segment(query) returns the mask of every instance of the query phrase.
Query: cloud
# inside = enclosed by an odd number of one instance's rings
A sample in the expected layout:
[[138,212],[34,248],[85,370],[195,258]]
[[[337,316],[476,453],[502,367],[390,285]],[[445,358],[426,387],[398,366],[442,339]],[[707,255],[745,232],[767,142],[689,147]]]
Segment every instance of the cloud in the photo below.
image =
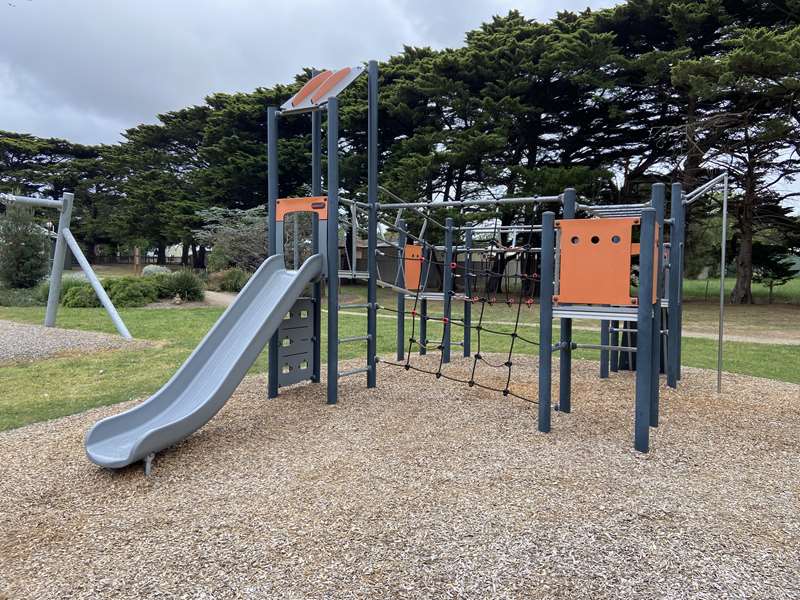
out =
[[[515,7],[530,17],[549,19],[557,10],[551,3],[540,0],[371,0],[278,2],[274,0],[16,0],[13,7],[4,2],[0,8],[0,129],[33,133],[45,137],[61,137],[85,143],[116,142],[122,129],[153,120],[156,114],[203,102],[204,96],[217,91],[243,91],[288,81],[305,66],[333,67],[358,63],[371,58],[384,59],[401,50],[404,44],[442,48],[461,44],[466,31]],[[559,10],[611,5],[610,0],[560,2]]]

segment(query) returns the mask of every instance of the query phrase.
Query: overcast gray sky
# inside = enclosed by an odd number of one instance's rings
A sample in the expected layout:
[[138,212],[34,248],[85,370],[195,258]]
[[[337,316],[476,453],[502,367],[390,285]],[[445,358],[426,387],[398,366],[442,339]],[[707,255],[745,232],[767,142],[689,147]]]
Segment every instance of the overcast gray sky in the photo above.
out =
[[202,102],[207,94],[218,91],[243,91],[288,81],[305,66],[336,67],[357,64],[370,58],[384,59],[401,50],[404,44],[441,48],[461,45],[465,32],[496,15],[518,7],[526,16],[546,20],[560,10],[612,6],[612,0],[323,0],[0,0],[0,129],[89,143],[118,141],[120,131],[143,122],[152,122],[155,114]]

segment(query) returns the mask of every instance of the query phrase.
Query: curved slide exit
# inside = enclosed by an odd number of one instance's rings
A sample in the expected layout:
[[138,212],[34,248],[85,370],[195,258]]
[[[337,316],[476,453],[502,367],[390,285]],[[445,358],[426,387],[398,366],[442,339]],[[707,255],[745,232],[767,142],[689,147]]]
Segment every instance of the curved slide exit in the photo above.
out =
[[305,261],[298,271],[286,270],[283,255],[275,255],[265,261],[189,357],[170,380],[148,400],[125,412],[99,421],[86,433],[85,446],[87,456],[94,464],[110,468],[120,468],[143,459],[180,441],[207,423],[225,404],[272,336],[278,329],[284,317],[307,285],[322,275],[325,261],[319,253]]

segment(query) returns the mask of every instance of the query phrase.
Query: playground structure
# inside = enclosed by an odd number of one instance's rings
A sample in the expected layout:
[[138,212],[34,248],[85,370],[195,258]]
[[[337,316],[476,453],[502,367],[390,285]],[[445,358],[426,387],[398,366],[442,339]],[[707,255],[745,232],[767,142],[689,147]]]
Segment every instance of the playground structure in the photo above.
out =
[[[87,457],[101,466],[118,468],[143,459],[148,473],[155,453],[183,439],[210,420],[225,403],[266,344],[269,348],[268,398],[276,397],[281,387],[305,381],[322,382],[322,286],[327,286],[327,403],[338,402],[338,382],[342,378],[365,374],[367,388],[375,388],[379,363],[433,375],[538,404],[538,429],[546,433],[551,427],[551,356],[557,350],[560,357],[559,411],[570,413],[571,352],[580,348],[601,350],[600,377],[618,369],[620,355],[637,356],[634,448],[648,452],[650,428],[658,426],[659,376],[663,363],[668,385],[675,388],[680,377],[681,301],[685,198],[679,183],[671,187],[671,216],[665,217],[665,186],[654,184],[650,203],[595,206],[580,203],[573,188],[558,195],[424,203],[405,201],[378,186],[378,67],[374,60],[366,67],[320,72],[280,108],[267,108],[268,207],[269,257],[171,380],[146,402],[126,412],[100,421],[86,434]],[[366,202],[340,196],[338,155],[339,145],[339,93],[365,70],[368,77],[368,165]],[[311,197],[280,198],[278,175],[279,119],[311,116]],[[311,255],[303,264],[287,270],[284,263],[284,228],[288,215],[311,213]],[[539,345],[539,382],[538,399],[526,397],[514,375],[513,350],[518,343]],[[376,342],[378,309],[397,313],[397,361],[378,359]],[[340,269],[339,234],[343,224],[354,237],[366,233],[366,271],[357,271],[354,250],[349,271]],[[506,280],[505,303],[517,309],[512,332],[494,330],[484,320],[486,306],[496,302],[501,280]],[[367,309],[366,333],[357,336],[339,337],[339,310]],[[527,338],[519,332],[523,306],[533,305],[537,284],[540,307],[539,342]],[[506,335],[509,344],[506,362],[491,364],[480,349],[483,334]],[[601,344],[578,344],[571,338],[574,318],[601,321]],[[366,341],[366,364],[342,372],[339,368],[339,345]],[[367,284],[367,303],[340,304],[339,277],[364,280]],[[444,372],[454,346],[474,361],[471,378],[461,381]],[[378,242],[395,251],[398,268],[393,282],[381,277],[377,266]],[[506,371],[505,388],[489,387],[477,379],[478,364]],[[429,370],[412,364],[412,356],[433,349],[440,351],[438,370]],[[499,209],[511,205],[519,206],[525,217],[510,225],[499,224]],[[323,191],[322,162],[322,111],[327,115],[327,190]],[[377,300],[378,285],[396,292],[396,307],[380,306]],[[517,274],[493,268],[499,257],[513,256],[519,268]],[[433,209],[460,208],[459,222],[450,216],[441,224],[432,214]],[[433,264],[441,271],[441,290],[432,291],[427,284]],[[418,233],[412,233],[402,217],[406,210],[422,221]],[[636,345],[621,346],[619,334],[631,334],[636,326]],[[428,339],[428,324],[440,323],[442,339]],[[452,318],[453,301],[463,301],[463,319]],[[560,320],[560,341],[552,344],[552,319]],[[637,255],[639,284],[635,297],[630,290]],[[442,301],[442,314],[429,314],[428,301]],[[452,342],[453,325],[463,329],[462,341]],[[382,190],[393,202],[377,202]],[[435,228],[445,243],[432,241]],[[512,236],[516,242],[505,245],[502,236]],[[406,320],[411,319],[411,333],[406,338]],[[476,351],[472,352],[472,332],[476,335]],[[493,220],[482,210],[494,208]],[[481,307],[473,324],[474,306]],[[489,233],[489,244],[479,246]]]
[[129,332],[70,230],[70,225],[75,194],[65,192],[60,200],[21,196],[10,194],[0,194],[0,201],[38,208],[57,209],[60,213],[57,229],[53,234],[56,240],[49,278],[50,282],[44,326],[55,327],[60,296],[67,248],[71,251],[80,266],[101,303],[108,313],[120,335],[127,339],[133,339]]

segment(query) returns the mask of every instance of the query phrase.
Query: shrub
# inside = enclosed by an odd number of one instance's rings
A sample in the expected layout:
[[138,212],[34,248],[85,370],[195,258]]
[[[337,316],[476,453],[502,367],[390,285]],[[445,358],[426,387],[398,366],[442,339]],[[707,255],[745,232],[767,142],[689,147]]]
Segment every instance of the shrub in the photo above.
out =
[[[84,279],[80,277],[68,276],[65,275],[62,279],[59,301],[63,303],[63,301],[67,291],[72,288],[87,285],[89,283]],[[42,282],[36,287],[35,292],[36,299],[41,303],[46,303],[48,299],[50,283],[48,280]]]
[[80,282],[79,285],[73,285],[64,293],[62,302],[63,306],[73,308],[83,308],[98,307],[101,305],[94,290],[88,282]]
[[183,301],[198,301],[203,299],[204,295],[204,288],[203,283],[200,277],[190,270],[187,269],[176,272],[172,274],[169,281],[171,288],[171,295],[180,297]]
[[118,307],[140,307],[157,300],[158,296],[157,288],[150,280],[150,278],[138,277],[121,277],[104,280],[103,286],[114,305]]
[[171,270],[167,267],[159,265],[148,264],[143,268],[142,273],[143,276],[150,276],[158,274],[171,274]]
[[173,276],[172,272],[166,273],[162,273],[161,272],[151,275],[147,275],[146,278],[155,288],[157,298],[161,299],[174,297],[172,282]]
[[0,306],[16,307],[25,306],[40,306],[44,304],[39,298],[38,289],[6,288],[0,284]]
[[35,223],[33,211],[27,207],[17,205],[12,203],[6,207],[5,215],[0,220],[0,281],[12,288],[32,288],[46,275],[48,266],[49,239],[45,231]]
[[250,278],[251,274],[239,268],[233,268],[222,272],[222,276],[219,285],[221,291],[239,293]]

